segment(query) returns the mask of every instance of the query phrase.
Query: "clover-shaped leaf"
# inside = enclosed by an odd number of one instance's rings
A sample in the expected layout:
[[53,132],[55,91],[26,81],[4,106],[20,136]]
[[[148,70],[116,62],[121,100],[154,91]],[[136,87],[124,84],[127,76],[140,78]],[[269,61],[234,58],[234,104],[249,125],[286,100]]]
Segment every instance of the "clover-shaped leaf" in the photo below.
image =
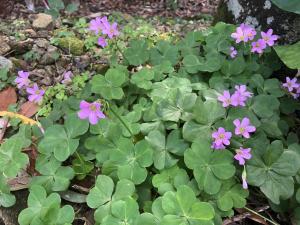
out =
[[172,65],[176,65],[178,61],[178,54],[179,56],[178,48],[175,46],[166,41],[159,41],[156,48],[152,48],[150,51],[150,62],[154,65],[158,65],[163,61],[170,61]]
[[199,225],[206,222],[211,222],[215,215],[214,209],[210,203],[204,202],[200,202],[196,197],[193,191],[190,187],[184,185],[178,188],[177,192],[171,192],[173,191],[166,192],[162,198],[162,208],[165,213],[165,215],[162,220],[161,224],[174,224],[170,221],[176,221],[176,224],[188,225],[189,224],[195,224]]
[[177,166],[173,166],[173,167],[166,169],[162,170],[161,173],[154,175],[152,181],[154,187],[158,188],[158,191],[162,196],[165,192],[170,191],[175,191],[176,188],[182,185],[184,185],[190,182],[189,177],[187,173],[184,169],[182,169]]
[[152,83],[151,81],[154,77],[154,71],[150,69],[146,68],[142,68],[141,70],[133,74],[131,78],[131,82],[136,85],[140,88],[147,90],[151,89]]
[[211,148],[211,144],[205,140],[201,140],[192,144],[191,148],[186,151],[184,155],[184,161],[188,168],[193,169],[193,173],[200,189],[204,191],[209,194],[216,194],[220,189],[223,180],[228,179],[233,176],[235,172],[235,168],[233,165],[233,157],[231,153],[227,150],[219,151],[213,151]]
[[253,158],[248,162],[247,169],[247,177],[249,184],[254,185],[260,187],[261,191],[273,202],[276,204],[280,204],[280,199],[286,199],[293,195],[294,191],[294,181],[293,176],[295,176],[300,168],[300,157],[299,155],[300,149],[298,145],[294,145],[298,152],[291,149],[285,150],[283,151],[282,147],[279,147],[280,143],[274,140],[263,155],[253,154]]
[[47,192],[56,191],[62,191],[66,190],[69,186],[70,182],[74,177],[74,172],[72,168],[70,167],[65,166],[61,166],[61,163],[52,156],[49,160],[46,157],[40,156],[37,160],[36,170],[41,174],[32,178],[31,185],[39,185],[43,186],[46,190]]
[[73,222],[75,214],[73,209],[71,206],[67,205],[61,208],[60,207],[61,201],[60,196],[56,193],[51,194],[47,197],[46,190],[42,187],[38,185],[35,185],[30,188],[30,193],[28,199],[28,208],[22,210],[18,217],[18,221],[20,225],[28,225],[32,224],[41,225],[46,224],[61,225],[70,224]]
[[222,187],[220,191],[217,195],[217,205],[219,209],[223,211],[228,211],[233,209],[231,208],[243,208],[246,204],[246,198],[248,195],[248,191],[244,189],[243,189],[241,185],[236,183],[234,180],[229,180],[224,182]]
[[111,214],[111,205],[113,201],[116,201],[132,196],[135,190],[134,184],[130,181],[125,179],[120,180],[115,187],[113,182],[111,178],[107,176],[103,175],[98,175],[95,186],[90,191],[87,197],[87,203],[89,207],[98,209],[95,212],[95,220],[100,223],[107,215]]
[[4,176],[0,175],[0,207],[10,207],[15,204],[16,200],[15,196],[14,195],[10,193],[10,188]]
[[24,148],[29,146],[31,142],[25,137],[24,136],[17,133],[17,134],[8,139],[1,145],[0,150],[0,171],[4,176],[9,177],[15,177],[22,168],[25,168],[29,161],[27,154],[21,152],[23,148]]
[[56,159],[60,161],[65,161],[68,157],[74,153],[77,148],[79,144],[79,140],[70,138],[62,125],[54,125],[45,130],[44,138],[40,141],[38,148],[39,152],[43,153],[44,154],[49,154],[53,152]]
[[205,63],[203,58],[201,56],[201,58],[195,55],[186,55],[183,60],[183,65],[184,65],[187,72],[193,74],[198,72],[203,64]]
[[65,122],[65,126],[68,137],[73,138],[75,138],[86,133],[89,127],[89,125],[88,120],[80,120],[77,114],[70,114],[66,117]]
[[135,221],[140,214],[139,213],[139,207],[136,201],[130,197],[128,197],[125,199],[112,202],[111,207],[111,215],[109,215],[103,219],[102,225],[125,224],[132,225],[136,222]]
[[121,87],[124,82],[125,82],[126,78],[125,73],[121,69],[117,69],[113,68],[114,69],[110,69],[106,72],[105,76],[99,75],[95,75],[91,81],[92,87],[92,92],[99,94],[104,98],[108,100],[115,99],[121,99],[124,95],[124,93]]
[[193,120],[190,120],[185,123],[182,130],[183,136],[184,139],[188,141],[192,142],[198,138],[199,138],[199,134],[201,133],[201,138],[208,140],[210,140],[211,139],[212,129],[209,125],[204,125],[200,124]]
[[173,154],[178,155],[182,155],[184,151],[188,148],[188,144],[181,139],[180,138],[181,135],[179,131],[172,131],[166,139],[165,135],[159,131],[155,130],[156,131],[151,131],[146,138],[146,139],[150,145],[151,145],[154,150],[153,161],[154,159],[154,165],[157,169],[161,169],[168,168],[174,165],[175,165],[178,160],[173,155]]
[[169,99],[165,99],[159,102],[157,108],[157,112],[158,116],[162,118],[162,120],[167,121],[171,121],[178,122],[181,117],[190,110],[191,110],[195,103],[198,96],[194,93],[184,93],[179,90],[178,89],[174,96],[170,97]]
[[129,64],[136,66],[140,65],[146,62],[149,58],[149,53],[148,46],[145,40],[132,40],[131,42],[130,40],[129,46],[124,52],[125,59],[129,61]]
[[272,95],[258,95],[253,98],[253,105],[250,107],[256,114],[257,115],[262,118],[266,118],[270,117],[279,109],[280,103],[276,97]]
[[219,119],[225,116],[225,114],[226,110],[222,107],[220,103],[219,103],[215,100],[208,100],[204,102],[202,101],[200,97],[198,97],[193,109],[194,119],[199,123],[205,125],[211,125]]
[[152,166],[153,161],[152,157],[153,151],[149,144],[144,140],[140,141],[134,145],[130,139],[122,138],[118,141],[117,146],[110,154],[110,161],[113,165],[117,167],[117,174],[120,179],[127,179],[132,181],[133,183],[138,184],[142,183],[146,179],[147,175],[147,171],[146,167]]

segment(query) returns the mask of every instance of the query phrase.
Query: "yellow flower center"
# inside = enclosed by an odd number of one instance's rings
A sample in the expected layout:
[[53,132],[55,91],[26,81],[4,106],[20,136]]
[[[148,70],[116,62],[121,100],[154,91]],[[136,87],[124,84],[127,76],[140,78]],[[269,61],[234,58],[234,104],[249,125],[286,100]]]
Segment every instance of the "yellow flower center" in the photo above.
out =
[[91,111],[96,111],[97,109],[95,105],[93,104],[91,105],[89,106],[91,107],[89,107]]

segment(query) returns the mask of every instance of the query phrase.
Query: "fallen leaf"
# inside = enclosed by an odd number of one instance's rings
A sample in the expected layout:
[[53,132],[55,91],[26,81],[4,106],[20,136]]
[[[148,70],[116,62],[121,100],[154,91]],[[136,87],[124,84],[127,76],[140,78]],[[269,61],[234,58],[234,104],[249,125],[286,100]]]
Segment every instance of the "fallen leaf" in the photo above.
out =
[[19,114],[23,115],[30,118],[31,117],[37,113],[38,109],[39,108],[37,104],[36,104],[32,102],[29,101],[25,102],[25,103],[21,105],[19,112]]
[[4,111],[8,110],[9,105],[14,104],[17,102],[17,95],[15,89],[12,87],[10,87],[0,92],[0,111]]
[[256,215],[246,210],[241,208],[242,209],[236,209],[236,211],[242,214],[243,213],[248,212],[252,215],[247,218],[250,219],[256,222],[264,225],[268,225],[268,224],[263,218]]

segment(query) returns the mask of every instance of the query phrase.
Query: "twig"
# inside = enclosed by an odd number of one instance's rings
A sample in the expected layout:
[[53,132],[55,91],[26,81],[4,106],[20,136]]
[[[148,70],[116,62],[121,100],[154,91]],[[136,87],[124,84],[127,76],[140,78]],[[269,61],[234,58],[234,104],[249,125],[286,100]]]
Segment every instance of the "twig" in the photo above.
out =
[[[252,214],[259,215],[257,216],[262,217],[261,215],[256,212],[263,212],[270,208],[269,206],[261,206],[263,207],[256,208],[255,211],[251,210],[251,211],[248,210],[249,209],[245,207],[246,211],[247,209],[249,212],[245,212],[241,214],[235,216],[231,218],[229,218],[225,220],[224,220],[222,225],[228,225],[234,222],[237,222],[250,217],[254,215]],[[265,220],[269,220],[267,219],[263,217]],[[276,223],[274,223],[277,225],[280,225]]]
[[279,224],[278,223],[267,218],[255,211],[249,208],[245,207],[243,208],[254,214],[264,219],[264,220],[269,222],[274,225],[281,225]]
[[70,186],[74,189],[80,191],[84,193],[89,193],[90,190],[87,188],[74,184],[75,185]]

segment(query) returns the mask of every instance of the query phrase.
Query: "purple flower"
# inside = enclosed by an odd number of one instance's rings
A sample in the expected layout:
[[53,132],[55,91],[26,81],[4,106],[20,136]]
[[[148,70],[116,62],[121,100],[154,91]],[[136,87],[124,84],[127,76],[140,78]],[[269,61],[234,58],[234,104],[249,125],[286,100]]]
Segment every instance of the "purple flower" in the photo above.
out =
[[247,86],[245,85],[236,85],[235,88],[236,89],[235,93],[237,93],[243,97],[248,98],[252,97],[253,93],[252,93],[248,91],[247,90]]
[[96,35],[103,29],[103,23],[101,18],[99,17],[96,18],[90,21],[89,30],[94,31]]
[[212,145],[212,148],[217,149],[224,149],[225,147],[225,145],[229,145],[230,143],[230,138],[232,137],[232,133],[231,132],[227,132],[223,127],[219,127],[217,131],[213,132],[212,136],[214,139],[214,141]]
[[25,88],[29,86],[30,82],[29,77],[29,72],[21,71],[18,72],[18,76],[15,80],[16,84],[17,82],[17,86],[20,90],[20,88],[25,87]]
[[39,103],[37,104],[41,103],[41,102],[43,98],[43,96],[45,92],[43,89],[39,89],[38,85],[35,82],[33,86],[34,87],[28,87],[26,90],[28,94],[29,94],[28,99],[30,102]]
[[72,82],[72,79],[71,78],[73,77],[73,73],[70,71],[66,71],[65,73],[64,71],[63,77],[64,79],[60,82],[63,84],[68,84]]
[[98,40],[98,45],[99,45],[103,48],[107,46],[108,44],[105,38],[103,37],[99,37]]
[[245,35],[247,34],[245,34],[243,29],[241,28],[243,27],[237,27],[236,32],[231,34],[231,37],[235,39],[237,44],[238,43],[239,43],[243,41],[243,42],[247,42],[248,40],[248,36]]
[[105,25],[104,29],[102,31],[103,34],[106,34],[111,40],[114,36],[118,36],[119,34],[117,27],[117,23],[113,23],[112,25],[109,24]]
[[270,29],[265,33],[266,32],[261,32],[262,39],[264,40],[267,45],[272,46],[274,45],[275,41],[279,38],[278,35],[273,35],[273,31],[274,30]]
[[283,87],[286,87],[290,93],[291,92],[294,90],[294,88],[297,89],[299,88],[299,84],[297,82],[297,78],[290,79],[289,77],[286,77],[286,83],[283,83]]
[[90,123],[94,125],[98,123],[99,119],[102,119],[106,117],[102,111],[101,110],[101,103],[97,102],[90,103],[83,100],[80,103],[80,110],[78,113],[78,117],[81,119],[86,119],[88,118]]
[[248,189],[248,184],[246,179],[247,177],[246,170],[244,166],[244,169],[242,173],[242,185],[244,189]]
[[244,32],[245,36],[248,37],[248,40],[253,40],[256,34],[256,33],[255,29],[245,24],[241,24],[240,26]]
[[250,134],[248,134],[256,131],[256,128],[250,124],[250,122],[249,118],[246,117],[242,119],[242,121],[238,120],[240,119],[235,119],[233,122],[236,128],[235,129],[235,134],[237,135],[241,135],[246,138],[250,138]]
[[256,42],[252,42],[251,46],[252,44],[252,47],[251,52],[255,53],[256,52],[260,54],[264,52],[263,51],[266,47],[266,42],[262,39],[257,40]]
[[250,152],[251,150],[251,148],[247,148],[245,149],[241,147],[239,148],[241,149],[236,150],[236,156],[235,154],[234,159],[238,160],[240,165],[244,165],[245,163],[245,159],[247,160],[251,158],[252,156]]
[[230,56],[231,58],[235,58],[237,55],[237,51],[233,46],[231,47],[230,48]]
[[222,102],[223,103],[222,105],[223,107],[227,107],[231,104],[232,100],[231,99],[230,92],[227,90],[226,89],[223,93],[223,95],[219,95],[218,98],[218,100]]
[[236,107],[239,106],[243,106],[247,105],[245,103],[247,99],[247,98],[242,95],[238,92],[237,91],[232,95],[231,100],[231,105]]

